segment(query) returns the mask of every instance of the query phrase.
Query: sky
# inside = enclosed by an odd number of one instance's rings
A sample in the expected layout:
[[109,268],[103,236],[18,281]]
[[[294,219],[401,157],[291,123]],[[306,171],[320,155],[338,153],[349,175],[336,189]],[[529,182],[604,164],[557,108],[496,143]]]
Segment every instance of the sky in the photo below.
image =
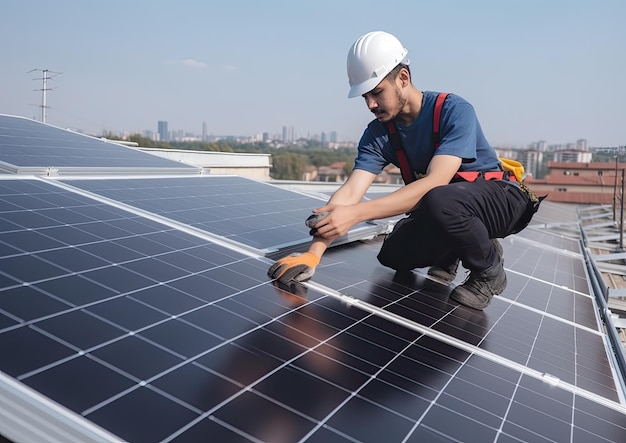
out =
[[590,147],[626,145],[626,1],[620,0],[393,0],[309,0],[305,1],[253,0],[176,0],[3,0],[0,27],[0,113],[41,119],[42,70],[49,70],[47,124],[93,133],[157,131],[157,120],[167,120],[169,129],[201,134],[203,121],[212,135],[250,136],[261,133],[280,134],[284,125],[303,137],[335,131],[339,139],[357,142],[372,116],[361,97],[349,99],[345,59],[352,43],[365,32],[381,30],[394,34],[409,51],[413,83],[420,90],[453,92],[467,99],[474,107],[487,138],[495,146],[524,147],[540,139],[550,144],[563,144],[586,138]]

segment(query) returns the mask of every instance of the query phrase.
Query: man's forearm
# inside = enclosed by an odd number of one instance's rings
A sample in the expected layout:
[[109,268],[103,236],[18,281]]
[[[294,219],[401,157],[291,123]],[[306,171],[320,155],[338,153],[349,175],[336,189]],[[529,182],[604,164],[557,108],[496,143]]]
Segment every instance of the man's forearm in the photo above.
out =
[[359,221],[379,219],[403,214],[411,211],[428,191],[434,187],[431,181],[426,178],[418,182],[414,182],[391,193],[379,198],[358,203],[355,208],[355,212]]
[[322,256],[332,241],[333,240],[329,240],[322,238],[318,237],[314,237],[308,251],[320,257]]

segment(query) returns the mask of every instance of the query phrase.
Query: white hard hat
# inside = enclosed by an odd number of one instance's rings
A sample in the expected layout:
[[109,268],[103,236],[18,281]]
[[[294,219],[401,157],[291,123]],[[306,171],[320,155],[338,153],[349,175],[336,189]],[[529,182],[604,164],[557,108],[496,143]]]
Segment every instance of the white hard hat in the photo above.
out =
[[350,87],[348,98],[356,97],[372,90],[383,80],[388,73],[401,63],[408,65],[410,60],[406,56],[408,51],[395,36],[383,31],[374,31],[360,36],[350,48],[347,59],[347,70]]

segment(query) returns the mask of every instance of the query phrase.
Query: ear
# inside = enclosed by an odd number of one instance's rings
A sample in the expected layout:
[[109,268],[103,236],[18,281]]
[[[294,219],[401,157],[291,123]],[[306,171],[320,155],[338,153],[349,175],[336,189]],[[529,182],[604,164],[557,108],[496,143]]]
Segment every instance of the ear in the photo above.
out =
[[398,74],[397,78],[396,78],[400,83],[400,87],[405,87],[411,84],[411,80],[409,72],[406,68],[402,68]]

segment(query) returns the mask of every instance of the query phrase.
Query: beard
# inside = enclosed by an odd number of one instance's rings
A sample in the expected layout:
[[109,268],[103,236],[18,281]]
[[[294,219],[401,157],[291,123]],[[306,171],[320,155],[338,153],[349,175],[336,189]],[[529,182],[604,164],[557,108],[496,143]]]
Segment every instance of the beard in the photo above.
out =
[[395,91],[396,99],[397,100],[394,112],[390,112],[383,108],[382,110],[380,107],[375,108],[371,111],[381,123],[386,123],[395,119],[400,113],[404,108],[407,102],[406,98],[402,96],[400,88],[396,87]]

